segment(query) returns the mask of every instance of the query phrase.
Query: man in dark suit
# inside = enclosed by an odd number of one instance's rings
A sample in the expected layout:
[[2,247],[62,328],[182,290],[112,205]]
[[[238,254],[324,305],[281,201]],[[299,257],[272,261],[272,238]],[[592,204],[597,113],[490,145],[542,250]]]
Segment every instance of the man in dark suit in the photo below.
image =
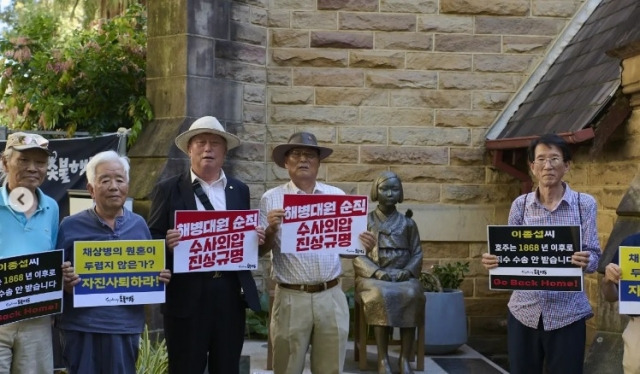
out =
[[[228,272],[202,272],[175,274],[167,289],[166,302],[163,306],[164,326],[169,358],[169,372],[173,374],[202,374],[208,364],[209,373],[226,374],[239,373],[239,363],[244,337],[246,307],[259,312],[260,305],[255,283],[249,271]],[[222,168],[227,151],[240,145],[240,138],[226,132],[216,118],[208,116],[196,120],[187,131],[179,135],[175,140],[176,146],[190,157],[190,171],[159,182],[154,189],[148,224],[153,237],[166,239],[168,267],[173,268],[173,248],[179,243],[180,233],[175,229],[174,214],[176,210],[246,210],[250,208],[250,196],[248,187],[240,181],[226,176]],[[264,229],[258,228],[259,243],[264,242]]]

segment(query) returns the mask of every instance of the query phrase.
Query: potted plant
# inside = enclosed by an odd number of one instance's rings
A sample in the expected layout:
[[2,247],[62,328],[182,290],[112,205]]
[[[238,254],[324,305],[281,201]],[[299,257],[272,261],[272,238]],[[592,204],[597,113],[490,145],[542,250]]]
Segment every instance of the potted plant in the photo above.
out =
[[425,312],[425,353],[434,355],[453,353],[467,341],[467,324],[463,293],[459,288],[464,278],[464,274],[469,271],[469,262],[458,262],[432,266],[431,272],[421,272],[420,281],[423,287],[426,299]]

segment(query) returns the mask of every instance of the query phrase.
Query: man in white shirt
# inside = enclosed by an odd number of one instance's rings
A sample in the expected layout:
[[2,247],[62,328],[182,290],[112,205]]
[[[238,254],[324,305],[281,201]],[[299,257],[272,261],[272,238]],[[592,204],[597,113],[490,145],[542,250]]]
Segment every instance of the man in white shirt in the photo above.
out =
[[[291,180],[287,183],[269,190],[262,196],[260,204],[260,225],[266,228],[265,244],[261,246],[261,255],[272,250],[272,277],[277,284],[271,318],[270,334],[273,345],[273,368],[275,374],[301,374],[304,368],[306,351],[311,343],[311,372],[322,374],[341,373],[344,363],[349,326],[349,311],[345,295],[340,286],[339,277],[342,271],[339,255],[323,253],[283,254],[280,250],[280,224],[284,215],[283,200],[285,194],[345,194],[341,189],[316,181],[321,160],[329,156],[333,151],[329,148],[318,146],[315,135],[307,132],[300,132],[292,135],[286,144],[277,145],[273,150],[272,157],[277,165],[287,169]],[[360,233],[360,239],[368,252],[375,246],[375,237],[369,232]]]

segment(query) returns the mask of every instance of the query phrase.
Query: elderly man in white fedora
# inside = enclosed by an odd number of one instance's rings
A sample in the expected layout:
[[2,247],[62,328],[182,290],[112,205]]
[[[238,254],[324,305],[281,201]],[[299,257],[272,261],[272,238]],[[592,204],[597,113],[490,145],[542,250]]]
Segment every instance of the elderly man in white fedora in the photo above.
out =
[[[246,306],[259,312],[260,305],[256,287],[250,271],[231,272],[205,272],[174,274],[170,283],[167,287],[166,302],[163,306],[164,326],[169,358],[169,372],[173,374],[202,374],[208,365],[209,373],[228,374],[238,373],[240,356],[244,340]],[[157,239],[166,239],[168,267],[173,268],[172,253],[180,238],[179,231],[175,229],[174,214],[176,210],[250,210],[250,195],[248,185],[226,175],[222,168],[227,152],[241,143],[238,137],[227,132],[215,117],[207,116],[196,120],[187,131],[177,136],[174,144],[190,158],[190,170],[158,183],[154,189],[148,223],[152,236]],[[260,242],[264,240],[264,229],[258,228]]]
[[[345,194],[341,189],[316,181],[321,161],[333,153],[332,149],[318,145],[316,137],[310,132],[293,133],[287,143],[276,146],[272,152],[272,159],[280,167],[287,169],[291,181],[269,190],[262,196],[260,204],[260,222],[266,229],[266,241],[261,247],[261,255],[272,250],[272,277],[278,285],[275,292],[270,331],[270,336],[273,343],[273,368],[275,374],[301,374],[304,368],[306,352],[311,344],[311,371],[315,374],[337,374],[342,372],[346,351],[346,346],[349,327],[349,311],[345,295],[340,286],[339,278],[342,272],[340,255],[321,253],[287,254],[280,253],[280,225],[284,216],[283,199],[285,194]],[[359,235],[366,250],[370,251],[375,246],[375,238],[372,233],[365,231]]]
[[[2,157],[2,167],[0,178],[3,182],[0,192],[0,258],[5,258],[48,251],[55,248],[58,232],[59,209],[55,200],[48,196],[39,188],[45,179],[50,152],[48,148],[48,140],[37,134],[18,132],[9,135]],[[20,321],[0,326],[0,373],[53,373],[53,356],[51,342],[51,317],[46,316]]]

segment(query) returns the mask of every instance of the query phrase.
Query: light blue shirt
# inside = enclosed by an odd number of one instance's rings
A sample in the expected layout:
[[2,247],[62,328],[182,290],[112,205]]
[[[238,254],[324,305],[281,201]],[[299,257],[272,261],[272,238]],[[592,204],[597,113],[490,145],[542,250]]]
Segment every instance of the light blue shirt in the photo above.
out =
[[59,214],[59,209],[55,200],[45,194],[39,189],[35,190],[38,197],[38,206],[33,215],[29,218],[22,212],[14,211],[9,204],[9,196],[6,183],[0,189],[0,258],[5,258],[28,254],[37,253],[54,249],[57,241]]

